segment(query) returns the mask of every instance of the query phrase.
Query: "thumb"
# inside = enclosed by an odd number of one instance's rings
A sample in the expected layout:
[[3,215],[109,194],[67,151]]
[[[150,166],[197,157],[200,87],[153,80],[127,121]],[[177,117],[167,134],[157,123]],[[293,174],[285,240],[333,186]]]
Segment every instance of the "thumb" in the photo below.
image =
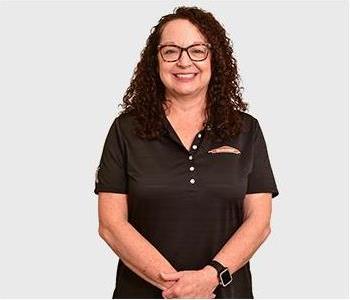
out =
[[175,280],[179,279],[182,275],[181,272],[174,272],[168,273],[160,272],[161,277],[166,280]]

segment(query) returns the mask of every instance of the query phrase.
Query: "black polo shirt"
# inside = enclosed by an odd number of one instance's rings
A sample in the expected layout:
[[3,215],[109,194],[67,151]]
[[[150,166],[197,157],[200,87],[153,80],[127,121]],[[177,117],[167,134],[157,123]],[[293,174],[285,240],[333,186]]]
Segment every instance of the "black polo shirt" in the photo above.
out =
[[[138,137],[134,132],[136,120],[132,112],[116,117],[110,128],[106,138],[96,176],[94,193],[103,192],[123,193],[128,195],[128,220],[171,264],[177,270],[199,270],[209,263],[243,222],[243,199],[247,193],[270,192],[274,198],[279,194],[271,167],[263,134],[257,119],[245,112],[240,112],[248,129],[238,135],[219,143],[208,135],[209,125],[197,133],[189,151],[185,148],[168,120],[164,118],[164,132],[159,139],[145,140]],[[138,276],[119,259],[117,270],[116,283],[113,298],[162,298],[162,291]],[[218,286],[214,292],[217,298],[253,298],[250,267],[249,262],[233,274],[233,281],[226,287]],[[208,150],[227,145],[238,149],[241,153],[208,153]]]

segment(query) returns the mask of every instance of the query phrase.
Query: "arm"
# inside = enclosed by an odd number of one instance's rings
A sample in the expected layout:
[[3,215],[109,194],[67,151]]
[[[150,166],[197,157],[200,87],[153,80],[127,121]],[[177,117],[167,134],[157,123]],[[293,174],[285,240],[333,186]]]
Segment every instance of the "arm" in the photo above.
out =
[[[270,225],[270,221],[272,206],[271,199],[271,193],[255,193],[253,194],[246,194],[244,201],[244,219],[243,223],[227,242],[214,258],[225,266],[227,266],[231,274],[235,272],[248,262],[249,260],[260,246],[266,239],[271,232]],[[208,270],[208,273],[214,269],[210,266],[204,267]]]
[[99,192],[99,199],[98,209],[99,219],[99,234],[102,238],[125,264],[134,272],[142,278],[150,283],[163,290],[172,286],[175,281],[164,281],[159,275],[160,272],[177,272],[154,246],[145,239],[127,220],[127,194],[122,194]]
[[[269,235],[270,231],[271,199],[271,193],[256,193],[252,194],[247,194],[244,200],[244,218],[243,223],[217,254],[214,259],[218,261],[225,266],[227,266],[231,274],[235,272],[248,262],[250,258]],[[167,278],[172,279],[176,278],[180,280],[172,287],[162,292],[162,296],[166,298],[182,297],[190,284],[197,281],[200,282],[199,286],[191,286],[197,295],[202,297],[207,294],[214,291],[219,283],[217,272],[212,266],[208,265],[197,272],[187,271],[168,275]]]

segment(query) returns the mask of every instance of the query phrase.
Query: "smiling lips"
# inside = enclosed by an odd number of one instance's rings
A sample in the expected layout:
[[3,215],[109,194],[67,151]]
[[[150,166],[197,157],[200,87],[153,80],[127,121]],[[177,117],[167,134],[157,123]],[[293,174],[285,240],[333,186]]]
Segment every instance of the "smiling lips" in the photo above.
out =
[[174,77],[179,80],[182,81],[188,81],[194,78],[198,73],[173,73]]

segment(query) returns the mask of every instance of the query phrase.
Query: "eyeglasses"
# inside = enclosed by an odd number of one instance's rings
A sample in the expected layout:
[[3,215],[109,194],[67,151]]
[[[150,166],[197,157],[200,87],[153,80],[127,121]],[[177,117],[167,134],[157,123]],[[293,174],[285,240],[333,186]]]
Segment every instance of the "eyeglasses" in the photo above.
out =
[[158,50],[160,53],[163,60],[167,62],[174,62],[180,59],[181,56],[183,51],[186,51],[188,55],[192,61],[202,61],[206,59],[208,55],[211,44],[209,43],[197,43],[199,44],[195,44],[188,46],[190,47],[183,48],[179,46],[175,45],[158,45]]

